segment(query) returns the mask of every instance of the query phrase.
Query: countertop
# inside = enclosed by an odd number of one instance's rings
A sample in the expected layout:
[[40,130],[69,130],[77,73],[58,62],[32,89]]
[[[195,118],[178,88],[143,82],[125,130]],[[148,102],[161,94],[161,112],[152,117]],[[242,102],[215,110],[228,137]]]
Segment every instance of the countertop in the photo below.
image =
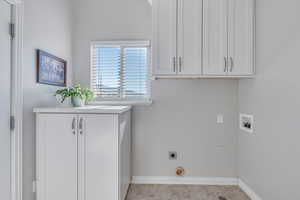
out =
[[34,108],[33,112],[36,113],[72,113],[91,114],[121,114],[131,109],[131,106],[106,106],[102,105],[104,106],[89,106],[74,108],[76,107],[50,107]]

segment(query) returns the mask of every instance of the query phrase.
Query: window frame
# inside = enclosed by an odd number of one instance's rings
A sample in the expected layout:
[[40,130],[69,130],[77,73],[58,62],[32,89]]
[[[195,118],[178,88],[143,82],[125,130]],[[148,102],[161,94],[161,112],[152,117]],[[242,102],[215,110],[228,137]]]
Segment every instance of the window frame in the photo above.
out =
[[[152,103],[151,96],[151,82],[152,56],[151,41],[149,40],[113,40],[111,41],[92,41],[90,44],[90,68],[89,66],[90,72],[90,87],[92,87],[93,83],[92,79],[93,75],[93,69],[92,71],[93,65],[92,56],[93,54],[94,46],[106,47],[119,48],[121,49],[121,57],[123,60],[123,50],[124,48],[133,47],[146,47],[147,49],[147,77],[146,82],[147,88],[147,92],[145,97],[129,97],[125,98],[121,97],[103,98],[104,97],[97,96],[95,100],[89,103],[93,105],[98,104],[120,104],[124,105],[141,104],[145,104],[147,105]],[[121,71],[123,71],[123,64],[121,67]],[[122,74],[121,77],[122,79]]]

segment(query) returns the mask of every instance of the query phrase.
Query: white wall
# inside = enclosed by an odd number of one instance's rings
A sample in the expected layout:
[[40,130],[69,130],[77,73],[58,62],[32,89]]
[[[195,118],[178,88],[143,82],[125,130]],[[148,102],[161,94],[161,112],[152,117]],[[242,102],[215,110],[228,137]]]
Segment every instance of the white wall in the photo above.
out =
[[[237,175],[236,165],[237,129],[237,115],[238,111],[237,92],[237,81],[233,80],[159,80],[152,82],[152,89],[154,104],[150,106],[138,106],[134,108],[133,117],[133,175],[138,176],[169,176],[174,175],[174,170],[178,165],[185,167],[187,176],[208,176],[231,177]],[[74,82],[89,85],[89,48],[90,41],[97,40],[126,39],[151,39],[152,32],[151,7],[146,0],[75,0],[74,5],[73,44]],[[168,150],[176,150],[179,154],[178,161],[172,162],[168,160]],[[221,125],[216,124],[217,113],[223,113],[225,118],[225,124]]]
[[48,106],[55,105],[56,101],[52,94],[59,88],[54,86],[41,85],[36,83],[36,49],[40,48],[48,52],[68,60],[68,83],[72,82],[71,43],[71,8],[68,0],[25,0],[24,29],[24,62],[23,69],[24,99],[24,122],[23,161],[23,200],[31,200],[35,199],[32,190],[32,182],[35,177],[35,126],[34,120],[33,107],[42,106]]
[[[227,81],[221,80],[160,80],[152,82],[154,104],[151,106],[138,106],[134,108],[133,117],[133,167],[134,176],[170,176],[174,175],[174,169],[178,166],[184,166],[187,176],[216,177],[233,177],[237,175],[235,163],[236,154],[237,102],[237,82],[229,80]],[[168,150],[174,150],[178,151],[178,161],[173,162],[168,160]],[[225,122],[222,126],[216,123],[217,113],[223,113]]]
[[239,138],[239,176],[265,200],[283,200],[300,199],[299,181],[300,173],[300,148],[299,143],[300,139],[299,130],[300,96],[300,81],[299,77],[300,71],[300,4],[300,0],[257,0],[257,77],[253,80],[246,80],[240,81],[239,92],[240,111],[255,115],[255,131],[253,136],[240,131]]

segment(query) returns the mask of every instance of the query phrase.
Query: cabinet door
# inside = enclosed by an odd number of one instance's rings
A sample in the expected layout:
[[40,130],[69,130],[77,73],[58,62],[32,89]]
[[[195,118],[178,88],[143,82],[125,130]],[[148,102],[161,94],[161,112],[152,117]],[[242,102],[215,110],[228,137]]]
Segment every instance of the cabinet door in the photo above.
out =
[[79,116],[79,189],[79,200],[97,200],[101,199],[106,200],[118,200],[120,195],[119,193],[118,178],[118,167],[119,163],[118,158],[118,115],[106,115],[88,114]]
[[227,46],[228,48],[227,41],[228,41],[227,36],[227,12],[228,0],[203,0],[203,35],[204,33],[203,40],[203,75],[227,75]]
[[202,19],[202,0],[178,0],[178,73],[182,75],[201,75],[202,63]]
[[76,129],[76,116],[69,114],[38,114],[37,117],[37,179],[38,186],[37,191],[37,200],[77,200],[77,138],[78,140]]
[[177,0],[153,0],[153,14],[154,32],[153,55],[153,71],[154,75],[172,75],[176,74],[177,70],[176,61],[176,50],[177,42],[176,38],[177,26]]
[[252,75],[254,71],[254,0],[229,0],[229,25],[228,23],[229,29],[229,56],[228,54],[229,60],[229,75]]

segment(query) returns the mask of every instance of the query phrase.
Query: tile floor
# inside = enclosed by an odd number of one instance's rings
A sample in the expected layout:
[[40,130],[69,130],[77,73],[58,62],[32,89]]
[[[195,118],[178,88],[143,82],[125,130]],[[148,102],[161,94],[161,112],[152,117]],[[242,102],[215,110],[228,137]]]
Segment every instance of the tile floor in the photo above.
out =
[[251,200],[239,187],[235,186],[212,186],[180,185],[131,185],[127,196],[127,200]]

